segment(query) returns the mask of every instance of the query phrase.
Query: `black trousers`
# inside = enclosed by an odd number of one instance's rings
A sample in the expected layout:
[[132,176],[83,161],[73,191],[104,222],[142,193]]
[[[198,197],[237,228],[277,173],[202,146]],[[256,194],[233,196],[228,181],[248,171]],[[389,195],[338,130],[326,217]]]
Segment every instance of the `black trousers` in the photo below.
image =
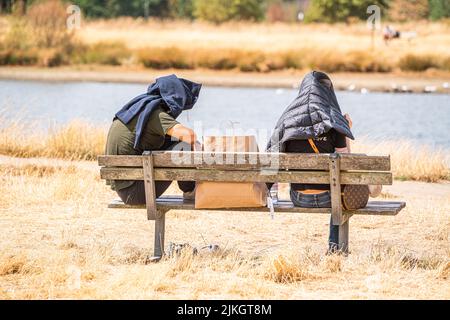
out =
[[[132,205],[141,205],[146,204],[145,194],[145,190],[144,181],[135,181],[131,186],[117,191],[118,195],[125,204]],[[190,150],[190,146],[188,144],[181,142],[174,142],[168,140],[163,146],[160,150],[172,150],[174,149],[188,151],[186,150]],[[159,197],[168,189],[172,182],[170,181],[155,181],[156,197],[157,199]],[[177,181],[178,185],[180,189],[184,192],[190,192],[194,191],[195,187],[195,182],[191,181]]]

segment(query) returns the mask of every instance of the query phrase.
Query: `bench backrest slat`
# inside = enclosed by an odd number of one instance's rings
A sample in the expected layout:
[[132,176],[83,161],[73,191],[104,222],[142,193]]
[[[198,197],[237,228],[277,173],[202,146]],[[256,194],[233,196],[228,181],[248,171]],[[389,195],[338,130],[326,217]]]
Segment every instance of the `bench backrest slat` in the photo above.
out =
[[[211,169],[211,170],[204,169],[200,170],[195,169],[183,168],[178,169],[174,168],[156,168],[154,171],[154,179],[158,181],[212,181],[235,182],[290,182],[320,184],[329,184],[330,178],[329,172],[325,171],[275,171],[271,174],[263,174],[259,171],[248,171],[230,170],[224,171]],[[369,184],[392,185],[392,174],[389,172],[341,172],[341,184]],[[101,178],[109,180],[144,180],[143,168],[129,168],[105,167],[101,169]]]
[[[207,169],[230,170],[258,170],[276,165],[279,170],[329,170],[329,154],[306,154],[282,153],[278,154],[270,153],[228,153],[218,152],[214,153],[206,152],[180,152],[159,151],[153,152],[154,168],[192,168]],[[356,154],[341,154],[341,170],[368,171],[391,171],[390,156],[371,156]],[[99,156],[98,161],[100,166],[111,167],[142,167],[142,156]]]

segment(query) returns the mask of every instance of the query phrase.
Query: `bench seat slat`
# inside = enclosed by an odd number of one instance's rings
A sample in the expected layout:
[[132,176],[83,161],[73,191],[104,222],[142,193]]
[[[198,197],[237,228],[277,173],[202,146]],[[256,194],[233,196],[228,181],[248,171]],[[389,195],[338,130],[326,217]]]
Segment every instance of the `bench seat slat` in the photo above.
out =
[[[351,211],[344,211],[345,214],[360,215],[396,216],[405,206],[405,202],[391,202],[372,201],[368,203],[367,208]],[[165,196],[157,199],[157,205],[159,209],[168,210],[195,210],[194,202],[190,200],[185,200],[180,196]],[[275,212],[296,213],[310,213],[331,214],[331,209],[328,208],[314,209],[294,207],[292,203],[293,202],[282,200],[275,205]],[[219,209],[198,209],[196,210],[213,211],[227,211],[268,212],[267,208],[263,207],[261,208],[241,208]],[[120,209],[145,209],[144,205],[136,206],[125,205],[121,200],[116,200],[108,205],[109,208]]]
[[[316,184],[329,184],[330,179],[329,172],[323,171],[278,171],[271,175],[267,175],[263,174],[259,171],[230,171],[206,170],[187,169],[168,168],[164,169],[154,169],[155,181],[211,181],[234,182],[276,182],[285,183],[290,182]],[[341,172],[341,184],[353,184],[392,185],[392,174],[389,172]],[[143,168],[125,168],[105,167],[100,170],[102,179],[113,180],[143,180]]]
[[[154,151],[154,168],[180,167],[189,168],[213,168],[223,170],[257,170],[268,166],[270,158],[277,157],[278,165],[280,169],[305,170],[329,170],[329,154],[323,154],[267,153],[232,153],[214,152],[216,153],[202,152]],[[391,171],[390,156],[370,156],[358,154],[341,154],[341,170],[372,171]],[[142,167],[142,156],[98,156],[98,162],[100,166],[111,167]],[[221,164],[216,161],[210,161],[219,157],[225,163]]]

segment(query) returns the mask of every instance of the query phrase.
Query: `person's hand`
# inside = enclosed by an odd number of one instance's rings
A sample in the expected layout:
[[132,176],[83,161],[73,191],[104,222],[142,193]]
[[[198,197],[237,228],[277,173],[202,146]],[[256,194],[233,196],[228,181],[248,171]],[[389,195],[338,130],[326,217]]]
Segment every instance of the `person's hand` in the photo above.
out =
[[350,128],[352,128],[353,124],[353,123],[349,114],[345,114],[344,117],[348,122]]

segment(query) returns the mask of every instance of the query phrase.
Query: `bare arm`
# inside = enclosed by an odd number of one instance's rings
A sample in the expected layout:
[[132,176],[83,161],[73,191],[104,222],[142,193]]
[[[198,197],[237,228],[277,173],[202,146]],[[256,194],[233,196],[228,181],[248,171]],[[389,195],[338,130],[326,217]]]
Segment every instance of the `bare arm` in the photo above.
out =
[[178,124],[173,127],[167,131],[168,135],[188,144],[192,146],[192,150],[197,150],[201,149],[201,146],[197,143],[197,137],[195,133],[192,129],[186,127],[181,124]]
[[[351,153],[351,141],[347,136],[346,138],[346,148],[337,148],[334,150],[338,153]],[[348,122],[351,129],[352,126],[352,121],[349,115],[347,114],[343,115]]]

